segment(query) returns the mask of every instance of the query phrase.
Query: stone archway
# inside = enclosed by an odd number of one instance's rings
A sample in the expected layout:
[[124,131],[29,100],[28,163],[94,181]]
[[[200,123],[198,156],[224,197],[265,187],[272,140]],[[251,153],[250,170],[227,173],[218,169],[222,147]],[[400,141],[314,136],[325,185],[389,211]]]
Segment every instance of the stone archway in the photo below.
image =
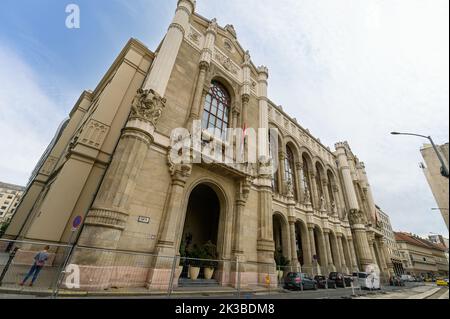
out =
[[[197,247],[201,247],[209,241],[217,246],[217,256],[221,255],[222,246],[220,234],[221,217],[221,201],[216,191],[206,183],[200,183],[193,188],[189,195],[180,243],[180,251],[192,251]],[[182,271],[182,277],[188,277],[187,268]]]

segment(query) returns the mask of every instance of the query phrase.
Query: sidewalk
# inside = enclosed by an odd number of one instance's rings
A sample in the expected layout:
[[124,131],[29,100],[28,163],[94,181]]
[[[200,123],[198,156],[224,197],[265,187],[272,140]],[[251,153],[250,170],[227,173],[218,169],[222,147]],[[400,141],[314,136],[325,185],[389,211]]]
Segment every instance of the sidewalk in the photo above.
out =
[[[430,285],[423,285],[425,286],[420,286],[408,289],[402,289],[398,291],[392,292],[388,292],[381,294],[368,295],[355,298],[353,299],[425,299],[431,296],[441,290],[442,288]],[[448,298],[448,291],[447,296]]]

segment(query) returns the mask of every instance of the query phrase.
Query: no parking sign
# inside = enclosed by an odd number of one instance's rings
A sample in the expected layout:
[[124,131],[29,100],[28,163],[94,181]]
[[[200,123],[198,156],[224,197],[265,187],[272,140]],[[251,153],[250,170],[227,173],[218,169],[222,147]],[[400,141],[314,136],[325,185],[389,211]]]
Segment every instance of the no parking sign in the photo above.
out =
[[82,222],[82,216],[79,216],[79,215],[75,217],[72,224],[72,230],[73,232],[76,231],[81,224]]

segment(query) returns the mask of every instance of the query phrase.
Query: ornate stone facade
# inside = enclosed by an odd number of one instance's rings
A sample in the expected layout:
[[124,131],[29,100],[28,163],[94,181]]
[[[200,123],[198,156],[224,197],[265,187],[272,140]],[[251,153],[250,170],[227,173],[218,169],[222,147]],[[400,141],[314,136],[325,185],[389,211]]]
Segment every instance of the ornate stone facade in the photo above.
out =
[[[269,70],[266,66],[255,67],[249,53],[238,43],[234,26],[220,27],[215,19],[207,20],[194,12],[195,0],[179,0],[173,21],[158,51],[154,54],[134,39],[129,42],[94,92],[84,93],[71,113],[71,118],[49,155],[55,176],[37,175],[22,202],[19,213],[6,233],[8,237],[59,242],[67,242],[71,232],[71,222],[74,216],[83,214],[85,222],[78,237],[79,245],[111,251],[127,251],[155,255],[141,269],[145,276],[140,285],[155,288],[167,287],[172,264],[166,257],[179,255],[180,245],[188,238],[194,241],[212,240],[217,246],[218,257],[225,264],[238,260],[243,263],[241,285],[252,282],[264,284],[268,278],[276,278],[274,254],[282,254],[297,269],[313,274],[337,271],[349,273],[377,263],[382,272],[387,272],[378,235],[373,222],[374,205],[364,166],[353,153],[347,142],[337,143],[333,152],[268,98],[267,93]],[[170,138],[174,129],[183,128],[194,134],[193,120],[207,121],[213,114],[215,118],[204,125],[221,122],[220,127],[278,130],[277,149],[251,163],[177,163],[172,159]],[[103,252],[84,255],[78,252],[72,261],[83,265],[83,271],[92,274],[108,260],[111,269],[119,267]],[[217,273],[217,280],[233,282],[237,269],[223,264]],[[112,285],[111,277],[92,277],[88,289],[103,289]],[[215,147],[224,148],[227,144],[250,143],[247,136],[239,140],[218,139]],[[219,113],[217,101],[212,103],[214,90],[219,90],[224,109]],[[214,139],[202,128],[200,144]],[[209,203],[212,208],[204,213],[201,207]],[[139,223],[143,216],[150,220],[147,224]],[[276,162],[279,168],[274,173],[270,168]],[[262,150],[267,143],[263,141],[257,147]]]

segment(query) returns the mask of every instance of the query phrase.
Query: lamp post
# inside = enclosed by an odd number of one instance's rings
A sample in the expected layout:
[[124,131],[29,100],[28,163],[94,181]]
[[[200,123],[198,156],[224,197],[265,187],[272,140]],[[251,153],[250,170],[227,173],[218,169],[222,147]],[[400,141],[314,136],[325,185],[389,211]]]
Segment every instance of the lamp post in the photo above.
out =
[[449,178],[449,171],[442,157],[432,139],[431,136],[420,135],[420,134],[409,133],[391,132],[392,135],[405,135],[416,136],[428,139],[430,142],[441,164],[441,175],[447,178]]

